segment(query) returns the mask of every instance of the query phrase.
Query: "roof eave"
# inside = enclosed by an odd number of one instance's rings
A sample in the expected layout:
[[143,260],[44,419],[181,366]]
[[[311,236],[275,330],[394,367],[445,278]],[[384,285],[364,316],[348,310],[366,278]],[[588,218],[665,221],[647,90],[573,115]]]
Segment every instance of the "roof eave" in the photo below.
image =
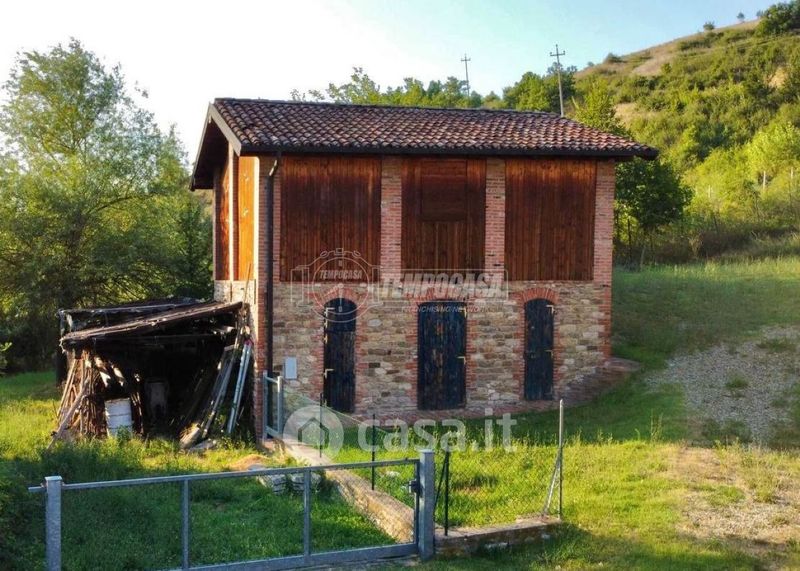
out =
[[647,160],[655,159],[658,155],[658,150],[650,148],[630,151],[622,150],[592,149],[579,150],[567,149],[543,149],[539,150],[498,148],[499,149],[468,148],[406,147],[393,147],[389,146],[373,147],[341,147],[306,145],[283,146],[277,145],[260,145],[246,144],[239,147],[238,154],[243,155],[249,155],[272,154],[279,151],[287,153],[312,154],[372,154],[395,155],[457,155],[480,156],[533,156],[537,157],[552,156],[576,156],[602,158],[620,160],[630,160],[637,157]]

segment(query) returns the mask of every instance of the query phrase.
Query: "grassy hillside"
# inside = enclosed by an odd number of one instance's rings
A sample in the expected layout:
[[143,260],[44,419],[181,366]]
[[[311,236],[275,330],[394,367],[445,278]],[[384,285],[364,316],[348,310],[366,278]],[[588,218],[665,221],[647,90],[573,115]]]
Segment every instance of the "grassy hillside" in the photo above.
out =
[[597,78],[607,81],[616,99],[618,115],[637,137],[657,147],[683,167],[689,167],[704,159],[714,148],[745,144],[761,128],[780,114],[791,120],[800,118],[796,92],[790,92],[790,76],[796,73],[800,36],[792,34],[765,37],[756,33],[756,22],[746,22],[738,25],[695,34],[630,54],[619,56],[609,55],[603,63],[588,67],[577,74],[578,86]]
[[[625,55],[609,54],[601,64],[591,65],[575,74],[577,110],[588,103],[587,95],[599,89],[608,94],[617,118],[634,138],[660,149],[661,160],[669,164],[693,196],[683,217],[650,236],[631,234],[624,220],[617,218],[617,260],[629,258],[646,247],[655,261],[678,262],[728,255],[743,249],[755,256],[773,255],[789,246],[791,253],[800,253],[795,236],[800,218],[800,24],[769,11],[772,16],[724,28],[708,30]],[[794,1],[790,9],[800,13],[800,1]],[[775,19],[787,25],[775,30]],[[771,241],[767,248],[753,248]]]

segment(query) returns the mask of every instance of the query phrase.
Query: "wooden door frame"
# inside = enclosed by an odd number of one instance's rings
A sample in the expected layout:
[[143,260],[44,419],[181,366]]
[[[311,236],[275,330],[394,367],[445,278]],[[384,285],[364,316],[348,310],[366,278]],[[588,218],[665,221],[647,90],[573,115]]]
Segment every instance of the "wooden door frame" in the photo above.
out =
[[[469,380],[471,367],[469,362],[470,356],[470,341],[469,333],[472,328],[468,324],[469,305],[465,300],[451,299],[431,299],[419,303],[417,307],[415,328],[416,332],[417,366],[416,385],[416,400],[417,410],[433,411],[450,410],[456,410],[466,408],[470,389],[470,384]],[[423,407],[421,401],[422,368],[421,349],[420,321],[422,317],[422,306],[445,305],[460,305],[464,311],[463,320],[464,353],[463,390],[463,397],[462,402],[454,406],[442,407]]]
[[[524,351],[526,336],[525,302],[538,298],[545,299],[556,306],[554,328],[554,368],[553,377],[554,395],[558,396],[561,377],[561,367],[563,363],[563,354],[561,342],[560,329],[558,325],[559,317],[560,294],[558,290],[551,286],[528,284],[521,284],[529,286],[511,293],[511,298],[515,300],[518,305],[516,313],[519,319],[519,324],[516,329],[521,351]],[[530,402],[535,401],[525,401],[525,360],[523,354],[521,358],[515,359],[514,374],[517,381],[518,396],[521,401]]]
[[[555,397],[555,374],[556,370],[555,357],[556,345],[555,341],[556,329],[556,304],[546,298],[540,297],[535,297],[528,300],[523,303],[523,320],[524,334],[522,351],[523,359],[523,397],[525,401],[530,402],[541,400],[553,400]],[[528,381],[530,360],[528,354],[528,348],[530,341],[530,328],[528,320],[528,315],[529,307],[536,302],[544,302],[546,308],[550,308],[550,325],[552,330],[550,336],[550,397],[534,398],[528,396]]]
[[[352,330],[353,336],[352,353],[352,387],[351,410],[341,412],[350,413],[355,412],[357,400],[358,373],[357,375],[358,336],[357,309],[356,302],[349,298],[344,296],[334,296],[326,301],[324,307],[326,308],[338,300],[343,300],[351,305],[355,313],[352,320]],[[329,331],[326,326],[326,321],[323,321],[322,334],[322,394],[326,393],[327,370],[326,353],[326,336]],[[331,403],[326,403],[329,407],[334,408]]]

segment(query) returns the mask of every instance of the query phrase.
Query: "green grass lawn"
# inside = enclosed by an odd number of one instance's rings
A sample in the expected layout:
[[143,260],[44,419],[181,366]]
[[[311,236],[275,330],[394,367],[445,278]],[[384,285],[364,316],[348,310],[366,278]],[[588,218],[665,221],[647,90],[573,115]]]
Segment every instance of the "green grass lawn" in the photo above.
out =
[[[645,371],[588,405],[566,410],[566,429],[564,510],[565,522],[557,537],[544,544],[463,559],[439,560],[423,565],[422,569],[750,569],[768,567],[800,567],[800,551],[795,544],[757,554],[726,537],[700,538],[687,534],[681,523],[693,493],[700,494],[715,506],[735,505],[747,493],[765,502],[775,501],[776,491],[800,486],[800,459],[790,445],[783,451],[724,446],[711,452],[741,476],[741,481],[720,486],[697,481],[683,464],[687,443],[696,441],[680,388],[667,386],[656,390],[647,388],[641,377],[679,352],[698,350],[719,342],[738,342],[767,325],[800,324],[800,259],[786,259],[614,272],[614,353],[643,362]],[[72,481],[161,473],[227,469],[238,458],[256,451],[234,444],[200,458],[186,456],[166,442],[89,442],[77,447],[61,446],[51,453],[42,453],[54,411],[56,395],[49,375],[35,374],[0,380],[0,568],[29,568],[42,557],[39,499],[22,492],[22,487],[56,471]],[[542,481],[551,468],[557,414],[550,412],[519,416],[514,433],[521,447],[509,457],[498,451],[477,461],[453,466],[453,488],[463,492],[453,509],[454,524],[468,525],[538,509],[543,496]],[[296,527],[300,517],[296,497],[267,497],[250,481],[231,487],[215,484],[197,488],[192,517],[194,539],[193,550],[197,562],[223,561],[259,554],[290,553],[297,550]],[[74,500],[77,517],[88,524],[76,527],[64,537],[67,545],[80,547],[70,556],[75,568],[92,568],[85,555],[99,550],[106,538],[99,529],[124,542],[106,568],[137,568],[175,562],[178,551],[178,494],[167,487],[153,491],[146,508],[129,498]],[[316,514],[319,546],[355,545],[386,540],[323,489]],[[499,482],[511,474],[514,485],[471,503],[469,491],[481,483]],[[403,498],[406,476],[387,469],[379,473],[379,486]],[[784,436],[785,443],[800,447],[800,417],[798,413]],[[144,555],[136,548],[132,533],[144,533],[151,548]],[[346,448],[336,460],[365,460],[363,453]],[[107,518],[125,521],[125,525],[106,524]],[[800,393],[792,406],[800,412]],[[469,428],[477,434],[482,422]]]
[[[61,475],[68,483],[173,474],[241,469],[247,457],[268,465],[283,465],[281,458],[258,456],[254,447],[230,441],[200,456],[182,453],[173,442],[157,439],[86,440],[74,445],[60,444],[50,451],[44,449],[51,431],[58,396],[51,373],[39,373],[0,378],[0,569],[43,569],[43,497],[27,493],[26,486],[41,482],[45,475]],[[65,569],[151,569],[172,568],[180,566],[180,487],[176,484],[162,484],[138,488],[68,491],[63,496],[63,556]],[[191,524],[191,554],[193,564],[207,564],[302,553],[302,499],[300,494],[271,495],[253,479],[192,483]],[[392,540],[352,510],[328,484],[314,494],[312,508],[313,549],[318,551],[392,543]]]
[[[699,539],[686,535],[679,524],[690,493],[699,487],[682,471],[680,450],[696,436],[688,420],[680,388],[648,389],[640,379],[648,371],[661,367],[674,354],[702,349],[719,342],[736,342],[769,325],[800,324],[800,258],[656,268],[639,272],[615,271],[613,297],[614,354],[643,362],[644,370],[625,384],[589,404],[566,410],[566,425],[568,436],[565,452],[565,525],[556,539],[542,545],[462,559],[438,560],[422,567],[426,569],[673,569],[756,569],[772,567],[800,568],[800,547],[792,543],[781,553],[774,549],[758,555],[725,538]],[[743,476],[745,489],[768,502],[777,486],[800,487],[800,457],[793,451],[747,449],[733,445],[718,450],[724,463],[735,466]],[[556,412],[519,416],[520,425],[514,433],[540,441],[553,434]],[[735,486],[701,488],[711,502],[735,502],[744,492]],[[786,428],[800,448],[800,414],[794,414],[795,429]],[[800,411],[800,395],[793,408]]]

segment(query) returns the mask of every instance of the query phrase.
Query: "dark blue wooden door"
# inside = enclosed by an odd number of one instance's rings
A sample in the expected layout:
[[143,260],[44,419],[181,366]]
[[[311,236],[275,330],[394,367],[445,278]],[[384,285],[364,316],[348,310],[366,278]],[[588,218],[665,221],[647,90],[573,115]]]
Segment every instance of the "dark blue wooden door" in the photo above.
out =
[[356,306],[354,302],[343,298],[337,298],[327,303],[325,307],[324,336],[324,362],[323,397],[327,406],[341,412],[353,412],[355,403],[355,360]]
[[420,305],[418,315],[418,408],[425,410],[433,410],[455,408],[465,406],[466,388],[466,305],[461,302],[431,302]]
[[554,306],[548,301],[544,299],[529,300],[525,305],[525,327],[526,331],[524,356],[525,360],[525,379],[524,390],[526,399],[531,400],[553,399],[553,364],[554,328]]

